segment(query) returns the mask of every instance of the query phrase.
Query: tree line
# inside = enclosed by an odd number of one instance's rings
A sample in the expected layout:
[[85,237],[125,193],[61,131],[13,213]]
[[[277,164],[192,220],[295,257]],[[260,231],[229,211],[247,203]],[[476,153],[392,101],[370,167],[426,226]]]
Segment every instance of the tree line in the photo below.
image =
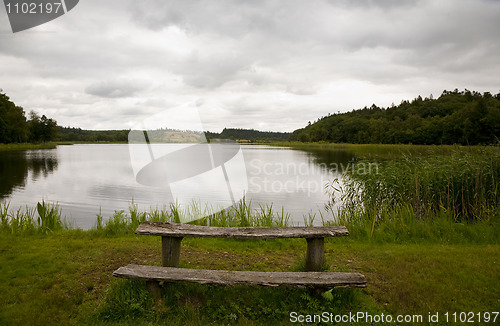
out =
[[466,90],[462,91],[443,91],[439,98],[434,99],[432,95],[424,99],[420,96],[411,101],[404,100],[398,105],[393,105],[387,108],[382,108],[375,105],[346,113],[329,115],[309,124],[304,128],[296,130],[290,136],[291,141],[311,142],[322,141],[340,143],[374,143],[397,144],[461,144],[466,145],[489,144],[498,144],[500,136],[500,94],[493,95],[488,92],[482,93]]
[[[436,100],[432,95],[424,99],[420,96],[411,101],[404,100],[398,105],[392,105],[387,108],[379,107],[374,104],[369,107],[340,114],[330,114],[292,133],[274,132],[265,132],[252,129],[224,128],[221,133],[205,132],[207,139],[229,139],[252,142],[261,141],[290,141],[312,142],[321,141],[342,143],[429,144],[461,144],[466,145],[489,144],[498,144],[500,140],[500,94],[493,95],[488,92],[482,93],[467,90],[461,91],[456,90],[443,92]],[[61,141],[106,142],[127,142],[129,130],[106,130],[100,131],[58,126],[56,121],[32,111],[26,116],[23,108],[14,104],[0,88],[0,143],[18,143],[31,142],[36,143],[56,140]]]
[[57,123],[55,120],[48,118],[43,114],[40,118],[39,114],[34,111],[29,112],[27,119],[23,108],[14,104],[4,92],[0,88],[0,143],[24,143],[29,142],[36,143],[50,141],[55,139],[57,135]]
[[252,129],[232,128],[224,128],[221,133],[216,133],[207,131],[205,134],[208,139],[229,139],[233,140],[253,142],[272,141],[287,141],[291,133],[280,132],[260,131]]
[[58,127],[57,134],[57,140],[61,141],[88,142],[128,142],[128,134],[130,130],[85,130],[80,128],[66,127]]

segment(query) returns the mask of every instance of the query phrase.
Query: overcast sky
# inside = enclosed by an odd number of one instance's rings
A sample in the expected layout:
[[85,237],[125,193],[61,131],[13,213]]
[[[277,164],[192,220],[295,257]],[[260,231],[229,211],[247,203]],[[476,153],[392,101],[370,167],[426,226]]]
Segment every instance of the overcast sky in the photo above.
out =
[[126,129],[156,113],[182,105],[198,106],[205,130],[218,131],[225,127],[252,128],[261,130],[292,131],[329,113],[349,111],[374,104],[385,107],[419,96],[440,95],[443,90],[466,89],[497,94],[500,90],[500,0],[362,0],[358,1],[340,0],[225,1],[191,0],[168,1],[162,0],[82,0],[75,8],[62,17],[32,29],[12,34],[4,6],[0,6],[0,88],[26,111],[34,110],[56,119],[59,125],[95,129]]

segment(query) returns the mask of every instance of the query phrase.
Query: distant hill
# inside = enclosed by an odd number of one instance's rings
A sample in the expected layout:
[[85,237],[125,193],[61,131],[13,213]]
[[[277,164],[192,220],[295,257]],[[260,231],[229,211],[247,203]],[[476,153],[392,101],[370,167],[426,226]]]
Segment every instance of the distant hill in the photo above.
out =
[[[128,138],[129,130],[84,130],[79,128],[63,127],[58,127],[57,139],[61,141],[104,142],[127,142]],[[246,142],[267,141],[287,141],[290,133],[272,132],[266,132],[250,129],[243,129],[225,128],[221,133],[217,133],[206,131],[205,135],[207,139],[228,139]],[[158,130],[148,131],[148,141],[152,142],[171,143],[183,143],[204,142],[205,138],[202,132],[183,131],[167,129],[160,129]]]
[[224,128],[221,133],[206,132],[207,138],[212,139],[218,138],[221,139],[230,139],[242,142],[246,142],[279,141],[287,141],[290,135],[290,133],[279,132],[261,131],[250,129],[228,128]]
[[377,143],[396,144],[400,143],[425,144],[461,144],[465,145],[488,144],[498,144],[500,136],[500,93],[494,96],[487,92],[483,94],[466,90],[461,92],[456,89],[452,91],[444,91],[438,99],[433,99],[432,95],[424,99],[420,96],[411,101],[403,101],[398,105],[393,105],[387,108],[381,108],[375,105],[351,112],[339,114],[330,114],[303,128],[293,131],[289,140],[307,142],[323,141],[339,143]]

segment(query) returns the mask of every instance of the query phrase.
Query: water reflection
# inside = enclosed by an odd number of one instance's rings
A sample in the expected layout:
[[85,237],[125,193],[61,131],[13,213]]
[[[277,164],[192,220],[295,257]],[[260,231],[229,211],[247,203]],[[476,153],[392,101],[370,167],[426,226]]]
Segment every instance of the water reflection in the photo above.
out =
[[342,172],[341,170],[357,159],[354,153],[346,150],[337,149],[333,150],[317,149],[300,149],[306,152],[309,159],[315,164],[319,166],[328,167],[330,170],[330,172]]
[[[56,149],[5,153],[0,153],[0,200],[10,203],[10,209],[31,207],[41,200],[58,204],[68,221],[81,228],[91,228],[95,223],[96,213],[108,218],[117,210],[126,210],[133,201],[142,212],[155,208],[164,209],[172,201],[170,189],[142,185],[136,181],[131,163],[128,146],[124,144],[82,145],[60,146]],[[249,186],[245,198],[255,207],[270,205],[278,212],[283,208],[291,217],[292,223],[303,223],[303,216],[311,213],[316,215],[320,224],[319,214],[329,216],[324,206],[333,199],[325,190],[325,185],[339,177],[340,165],[345,167],[353,162],[354,155],[348,151],[314,150],[293,150],[282,148],[254,145],[242,145],[242,150]],[[215,191],[201,193],[207,198],[192,198],[198,201],[214,197]],[[336,197],[335,204],[340,201]]]
[[0,158],[0,198],[8,197],[14,189],[25,188],[27,180],[36,181],[41,178],[47,178],[49,175],[57,170],[58,163],[56,150],[18,151],[1,153]]

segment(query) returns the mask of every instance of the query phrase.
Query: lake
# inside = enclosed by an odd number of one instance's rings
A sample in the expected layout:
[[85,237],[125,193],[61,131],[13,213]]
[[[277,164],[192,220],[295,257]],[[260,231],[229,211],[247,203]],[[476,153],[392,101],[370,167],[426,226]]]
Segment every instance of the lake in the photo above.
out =
[[[34,207],[39,200],[58,204],[67,221],[78,227],[88,229],[95,225],[97,213],[108,219],[117,209],[127,211],[132,202],[143,212],[154,208],[167,209],[172,201],[178,200],[179,205],[189,205],[193,200],[211,204],[214,209],[227,207],[244,194],[246,201],[251,203],[252,208],[258,209],[260,205],[273,205],[274,211],[281,212],[282,207],[289,214],[294,225],[304,225],[304,215],[316,214],[315,224],[321,224],[320,213],[332,218],[325,208],[330,199],[324,188],[326,183],[340,176],[339,171],[331,166],[346,165],[353,159],[353,154],[345,152],[307,151],[259,145],[238,145],[238,154],[233,156],[241,161],[236,165],[226,165],[220,174],[224,179],[211,170],[198,174],[206,177],[194,179],[186,171],[193,168],[184,160],[176,168],[178,172],[169,175],[170,187],[163,187],[149,184],[155,175],[145,182],[140,178],[145,174],[134,166],[133,150],[128,144],[80,144],[69,146],[59,146],[55,149],[0,153],[0,201],[10,203],[10,209]],[[166,153],[177,152],[177,145],[156,145]],[[244,187],[227,181],[237,174],[246,182]],[[221,179],[219,188],[217,178]]]

